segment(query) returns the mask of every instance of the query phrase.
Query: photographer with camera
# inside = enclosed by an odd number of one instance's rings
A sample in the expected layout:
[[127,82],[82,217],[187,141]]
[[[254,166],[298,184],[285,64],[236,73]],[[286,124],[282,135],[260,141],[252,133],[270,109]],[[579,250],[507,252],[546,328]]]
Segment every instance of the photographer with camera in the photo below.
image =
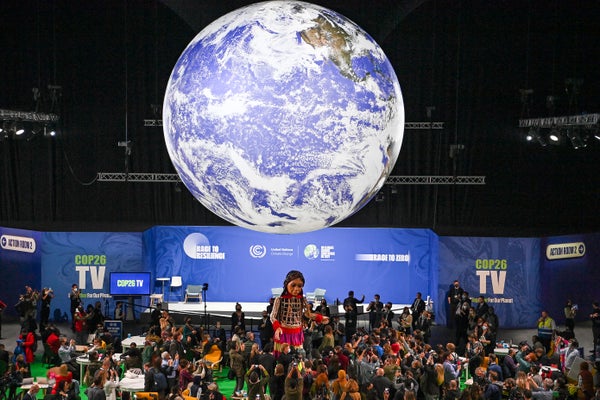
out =
[[255,364],[250,367],[246,373],[246,380],[248,392],[248,399],[265,400],[270,400],[270,396],[265,393],[266,388],[269,381],[269,374],[263,366],[259,364]]
[[73,284],[71,290],[68,295],[70,300],[71,324],[72,331],[75,332],[75,315],[79,306],[82,304],[80,297],[80,292],[77,284]]
[[40,332],[44,331],[48,323],[50,312],[50,306],[51,302],[54,297],[54,293],[52,288],[43,288],[41,294],[41,304],[40,327]]

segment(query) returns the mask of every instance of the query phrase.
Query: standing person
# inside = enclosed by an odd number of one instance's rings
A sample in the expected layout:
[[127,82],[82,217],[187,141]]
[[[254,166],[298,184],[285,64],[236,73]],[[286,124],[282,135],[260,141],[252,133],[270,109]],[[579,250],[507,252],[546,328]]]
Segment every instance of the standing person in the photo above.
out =
[[594,301],[592,305],[593,305],[592,313],[590,314],[590,318],[592,322],[592,338],[594,347],[600,343],[600,305],[598,301]]
[[82,303],[80,297],[80,292],[77,284],[73,284],[70,292],[68,296],[70,300],[70,304],[71,320],[72,322],[71,327],[74,333],[75,331],[75,314],[78,308]]
[[422,313],[425,309],[425,303],[422,298],[422,294],[421,292],[417,292],[412,304],[410,308],[411,309],[411,313],[413,317],[413,329],[414,331],[415,327],[417,321]]
[[335,345],[342,345],[345,343],[344,339],[344,335],[345,329],[344,324],[341,323],[338,315],[334,315],[333,320],[331,323],[333,330],[335,342]]
[[548,352],[550,350],[550,346],[554,333],[556,329],[555,321],[549,316],[547,311],[543,310],[539,319],[537,320],[538,336],[539,341],[543,344],[545,348],[545,352]]
[[372,330],[379,326],[379,322],[381,319],[383,308],[383,304],[380,300],[380,294],[375,294],[373,300],[369,304],[366,309],[369,313],[369,318],[370,330]]
[[231,335],[235,334],[236,328],[240,328],[244,333],[246,331],[245,326],[245,314],[242,310],[242,308],[241,304],[237,303],[236,302],[235,308],[235,312],[232,313],[231,318]]
[[79,344],[87,344],[87,334],[86,325],[87,315],[84,310],[83,305],[80,304],[77,308],[74,315],[74,330],[76,337],[76,342]]
[[273,328],[268,312],[263,309],[259,327],[261,347],[264,352],[266,346],[271,342],[273,335]]
[[343,302],[343,307],[345,311],[345,323],[346,333],[345,331],[346,340],[350,340],[351,337],[356,333],[358,313],[358,304],[362,304],[364,301],[364,293],[360,301],[354,297],[354,291],[348,291],[348,296]]
[[405,306],[403,309],[403,311],[398,318],[399,327],[399,331],[400,330],[407,334],[411,334],[411,331],[413,323],[413,318],[410,312],[410,311],[409,307]]
[[51,301],[54,297],[54,291],[50,288],[43,288],[41,294],[41,306],[40,327],[40,331],[44,331],[48,323],[50,312],[50,308]]
[[358,299],[354,297],[354,291],[350,290],[348,293],[348,297],[343,301],[343,307],[346,311],[350,311],[355,317],[358,315],[358,304],[363,304],[364,300],[365,297],[363,293],[361,300],[358,300]]
[[446,316],[447,322],[447,328],[454,328],[454,315],[455,317],[457,307],[464,291],[460,286],[459,280],[454,280],[446,294],[447,299],[447,303],[449,306],[449,311]]
[[329,323],[328,317],[315,313],[311,313],[306,299],[303,294],[303,289],[305,282],[304,276],[300,271],[292,270],[287,274],[283,284],[284,288],[280,297],[276,297],[271,315],[271,320],[274,331],[274,355],[277,358],[286,343],[294,348],[302,349],[304,341],[303,324],[303,317],[317,322],[325,324]]
[[572,302],[569,298],[566,303],[564,308],[565,322],[566,327],[574,336],[574,328],[575,324],[574,319],[576,314],[577,308]]
[[231,348],[229,352],[229,358],[230,370],[233,371],[233,375],[236,380],[236,382],[232,396],[238,396],[240,391],[242,391],[244,384],[245,369],[244,364],[244,358],[243,354],[244,350],[244,344],[237,340],[233,340],[231,343]]
[[[125,317],[123,307],[123,303],[122,301],[118,301],[115,303],[114,318],[114,319],[120,321],[124,321],[125,319]],[[154,312],[153,310],[152,313]],[[151,318],[152,320],[152,315]]]
[[246,374],[246,380],[248,395],[248,399],[265,400],[265,394],[268,383],[270,378],[268,373],[262,365],[258,364],[255,364],[250,366]]
[[414,328],[422,332],[423,338],[424,343],[428,343],[431,336],[431,325],[432,323],[431,318],[431,314],[425,310],[420,316]]
[[386,320],[387,321],[387,325],[388,327],[392,327],[392,323],[394,319],[394,313],[392,310],[393,305],[392,302],[386,302],[384,306],[384,308],[382,312],[382,319]]
[[316,308],[315,311],[318,313],[328,317],[331,317],[331,314],[330,309],[325,298],[323,298],[320,303]]
[[487,316],[489,311],[489,306],[485,300],[484,296],[480,295],[477,300],[476,309],[476,314],[477,318],[482,318],[483,320],[487,320]]
[[25,354],[25,360],[28,364],[32,364],[35,359],[35,352],[34,347],[36,343],[37,339],[33,330],[26,329],[22,329],[19,338],[22,342]]

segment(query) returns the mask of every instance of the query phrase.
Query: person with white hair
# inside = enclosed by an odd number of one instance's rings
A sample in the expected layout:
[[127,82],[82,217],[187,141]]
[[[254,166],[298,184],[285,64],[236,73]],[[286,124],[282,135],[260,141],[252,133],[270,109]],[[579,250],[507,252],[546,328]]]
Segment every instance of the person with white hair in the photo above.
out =
[[174,354],[176,355],[172,359],[168,351],[161,352],[161,367],[167,379],[168,384],[168,388],[167,392],[170,392],[170,390],[174,385],[178,385],[177,378],[177,373],[179,365],[179,354]]

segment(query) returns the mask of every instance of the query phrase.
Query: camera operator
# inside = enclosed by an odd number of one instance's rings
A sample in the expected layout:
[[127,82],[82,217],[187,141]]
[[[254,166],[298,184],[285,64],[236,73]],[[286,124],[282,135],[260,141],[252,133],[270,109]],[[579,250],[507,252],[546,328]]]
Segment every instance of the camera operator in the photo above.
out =
[[43,332],[48,324],[51,306],[50,307],[51,302],[54,297],[54,293],[52,288],[43,288],[41,294],[41,305],[40,328],[40,332]]
[[77,284],[73,284],[70,292],[68,296],[70,300],[71,324],[71,328],[75,333],[75,314],[78,308],[82,303],[80,297],[80,292]]
[[246,373],[246,380],[248,391],[248,399],[256,399],[265,400],[265,392],[267,385],[269,381],[269,374],[263,366],[259,364],[255,364],[250,367]]

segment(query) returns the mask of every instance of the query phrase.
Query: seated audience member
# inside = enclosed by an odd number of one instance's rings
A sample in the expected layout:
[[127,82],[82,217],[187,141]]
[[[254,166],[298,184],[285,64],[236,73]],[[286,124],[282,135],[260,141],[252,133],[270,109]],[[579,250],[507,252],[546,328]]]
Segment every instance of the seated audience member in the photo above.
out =
[[66,364],[61,364],[60,366],[48,369],[47,374],[46,374],[49,380],[55,379],[55,383],[50,393],[55,394],[55,395],[59,393],[59,386],[61,382],[66,381],[72,383],[73,379],[73,375],[71,371],[69,371]]
[[143,364],[142,357],[142,353],[135,342],[131,342],[129,349],[121,354],[120,359],[124,360],[124,363],[126,370],[132,368],[142,368]]
[[59,357],[61,362],[67,363],[76,357],[76,343],[75,339],[70,339],[70,340],[63,336],[60,339],[60,346],[58,352]]

